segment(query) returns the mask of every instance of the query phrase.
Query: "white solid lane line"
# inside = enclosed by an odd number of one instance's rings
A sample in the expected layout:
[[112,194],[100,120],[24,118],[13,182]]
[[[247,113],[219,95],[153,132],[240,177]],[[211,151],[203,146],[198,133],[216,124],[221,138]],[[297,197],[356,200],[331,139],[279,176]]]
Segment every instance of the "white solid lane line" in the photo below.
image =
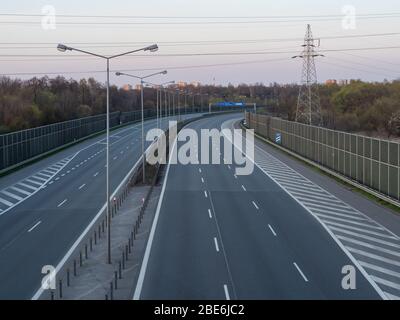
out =
[[208,213],[211,220],[212,218],[212,214],[211,209],[208,209]]
[[384,293],[389,299],[394,300],[400,300],[400,297],[384,291]]
[[268,224],[268,226],[270,230],[276,238],[277,234],[276,233],[270,224]]
[[257,210],[259,210],[259,208],[257,204],[253,201],[252,202],[252,203]]
[[78,188],[80,190],[86,186],[86,184],[84,184],[82,185]]
[[227,285],[225,283],[224,288],[224,289],[226,300],[230,300],[230,297]]
[[304,280],[306,282],[308,282],[308,280],[302,271],[296,263],[294,262],[293,264]]
[[8,201],[2,198],[0,198],[0,202],[9,207],[14,205],[14,203]]
[[363,267],[371,269],[381,273],[387,274],[394,277],[400,278],[400,273],[389,269],[372,264],[366,262],[360,261],[360,263]]
[[43,173],[44,172],[49,174],[49,176],[53,176],[55,172],[53,172],[51,171],[46,169],[41,172]]
[[32,193],[30,192],[28,192],[17,187],[14,186],[9,188],[12,189],[22,194],[29,195]]
[[34,191],[35,191],[39,188],[23,183],[24,182],[19,182],[18,185],[20,185],[26,188],[31,189]]
[[337,226],[342,228],[347,229],[358,231],[363,233],[367,233],[373,235],[390,239],[397,239],[395,237],[368,230],[366,230],[359,228],[338,223],[330,221],[324,221],[329,227],[333,225],[333,226]]
[[63,200],[57,207],[61,207],[63,205],[67,202],[67,199]]
[[37,223],[28,230],[28,234],[29,233],[35,229],[40,223],[41,225],[41,221],[38,221]]
[[217,239],[218,238],[214,237],[214,244],[215,242],[216,251],[219,252],[219,248]]
[[376,251],[378,251],[386,253],[391,255],[394,256],[400,257],[400,253],[395,251],[378,246],[362,241],[339,235],[337,237],[341,240],[364,247],[372,249]]
[[45,179],[39,176],[35,175],[33,176],[32,177],[32,178],[43,181],[44,182],[48,180],[46,179]]
[[23,197],[21,197],[12,193],[9,192],[5,190],[2,190],[1,193],[3,193],[5,195],[9,196],[11,198],[15,199],[19,201],[23,200]]
[[46,177],[47,179],[53,176],[52,174],[44,173],[43,172],[43,171],[39,173],[40,175]]
[[330,226],[331,229],[340,233],[337,234],[339,235],[344,233],[352,236],[354,236],[357,238],[365,239],[371,241],[375,243],[380,243],[389,246],[397,248],[399,247],[399,244],[397,243],[387,241],[366,235],[360,233],[354,232],[340,228],[334,227],[335,226]]
[[400,285],[391,281],[372,275],[373,276],[371,276],[374,281],[381,284],[392,288],[398,290],[400,290]]
[[37,181],[32,180],[28,178],[29,179],[25,179],[25,181],[29,182],[38,186],[41,186],[41,183]]

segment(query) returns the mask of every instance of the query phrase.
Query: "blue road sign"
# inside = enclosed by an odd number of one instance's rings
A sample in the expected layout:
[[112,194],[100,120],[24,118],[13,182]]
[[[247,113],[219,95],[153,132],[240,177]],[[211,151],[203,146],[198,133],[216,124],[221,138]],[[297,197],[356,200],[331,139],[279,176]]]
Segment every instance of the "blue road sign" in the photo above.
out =
[[277,144],[281,144],[282,139],[281,134],[282,133],[276,133],[275,136],[275,141]]

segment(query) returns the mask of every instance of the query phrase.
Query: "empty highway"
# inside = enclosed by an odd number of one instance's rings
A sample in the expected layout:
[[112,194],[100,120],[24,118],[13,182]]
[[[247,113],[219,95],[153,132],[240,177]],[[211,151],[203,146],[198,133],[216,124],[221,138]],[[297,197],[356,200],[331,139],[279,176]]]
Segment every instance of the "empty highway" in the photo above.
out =
[[[0,179],[0,299],[31,299],[40,286],[42,277],[41,270],[44,265],[56,266],[69,249],[105,203],[105,165],[106,153],[105,134],[78,144],[10,174]],[[111,132],[110,143],[110,174],[111,194],[131,169],[141,156],[141,124],[137,123]],[[145,131],[156,127],[156,120],[145,121]],[[161,126],[166,127],[167,123],[164,119]]]
[[[316,184],[260,147],[263,143],[257,142],[256,147],[254,173],[246,176],[236,176],[234,164],[208,165],[170,165],[150,235],[133,299],[348,299],[389,299],[398,297],[399,254],[400,240],[397,236],[330,192]],[[186,127],[197,130],[209,128],[232,128],[238,119],[237,115],[225,115],[196,121]],[[355,269],[357,288],[346,290],[341,286],[345,274],[341,272],[346,265]],[[223,148],[212,145],[220,155],[223,164]],[[370,208],[378,208],[371,204]]]

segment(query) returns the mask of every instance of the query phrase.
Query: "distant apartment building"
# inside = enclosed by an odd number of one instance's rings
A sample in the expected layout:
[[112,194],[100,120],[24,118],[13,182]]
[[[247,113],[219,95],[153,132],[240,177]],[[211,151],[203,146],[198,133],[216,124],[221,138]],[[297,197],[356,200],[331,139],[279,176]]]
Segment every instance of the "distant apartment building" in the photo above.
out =
[[176,84],[178,88],[185,88],[190,85],[191,86],[197,88],[201,86],[201,83],[197,81],[194,81],[189,84],[186,82],[182,81],[178,81]]
[[193,81],[192,83],[191,81],[191,85],[196,88],[200,87],[201,85],[201,83],[197,81]]
[[325,84],[328,85],[336,85],[337,84],[337,80],[333,79],[329,79],[325,81]]
[[183,81],[178,81],[177,84],[178,88],[183,88],[187,87],[187,83]]
[[132,85],[128,84],[126,84],[122,86],[122,90],[127,91],[131,91],[133,89]]
[[349,80],[345,79],[335,80],[337,79],[329,79],[325,81],[325,84],[328,85],[335,85],[344,86],[349,84],[350,82]]

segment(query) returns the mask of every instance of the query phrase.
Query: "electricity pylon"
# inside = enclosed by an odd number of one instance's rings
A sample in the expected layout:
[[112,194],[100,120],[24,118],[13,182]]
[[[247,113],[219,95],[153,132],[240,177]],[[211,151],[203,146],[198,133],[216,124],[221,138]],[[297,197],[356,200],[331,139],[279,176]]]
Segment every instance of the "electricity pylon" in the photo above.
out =
[[302,58],[303,62],[302,75],[297,104],[296,117],[296,122],[300,122],[312,125],[320,126],[322,123],[322,118],[316,71],[314,58],[323,55],[315,53],[315,47],[319,47],[319,39],[314,39],[312,33],[310,24],[308,24],[303,46],[303,52],[299,55],[298,55],[291,58]]

